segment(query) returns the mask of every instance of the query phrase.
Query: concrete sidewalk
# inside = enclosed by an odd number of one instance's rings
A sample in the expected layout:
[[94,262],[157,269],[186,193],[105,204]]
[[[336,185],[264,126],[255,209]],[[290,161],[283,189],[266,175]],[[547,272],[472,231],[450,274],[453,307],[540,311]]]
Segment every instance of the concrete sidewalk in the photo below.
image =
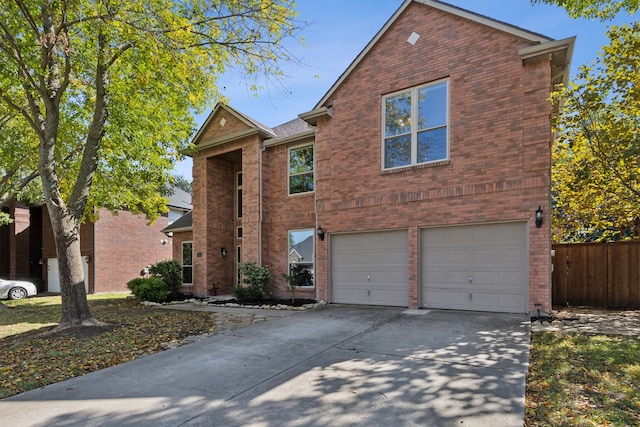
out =
[[503,314],[416,310],[376,307],[330,306],[268,321],[240,330],[210,337],[197,342],[0,401],[0,425],[45,426],[348,426],[364,425],[385,426],[515,426],[523,424],[525,384],[530,342],[528,317]]

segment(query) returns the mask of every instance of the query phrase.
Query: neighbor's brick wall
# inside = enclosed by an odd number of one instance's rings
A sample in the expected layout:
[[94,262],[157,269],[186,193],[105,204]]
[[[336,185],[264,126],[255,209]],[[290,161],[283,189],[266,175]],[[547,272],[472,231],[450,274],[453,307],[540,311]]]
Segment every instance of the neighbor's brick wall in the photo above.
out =
[[[144,215],[135,215],[127,211],[119,211],[117,216],[104,209],[100,211],[100,218],[95,224],[95,253],[92,259],[95,269],[95,287],[94,292],[114,292],[129,291],[125,284],[132,279],[140,276],[140,272],[144,267],[162,261],[171,260],[172,254],[172,241],[161,230],[168,226],[168,216],[160,216],[153,224],[148,225]],[[164,239],[167,243],[161,244]]]
[[[550,67],[548,61],[540,61],[524,66],[517,52],[532,43],[515,37],[413,2],[326,103],[333,106],[333,118],[319,121],[316,139],[316,177],[318,221],[328,233],[408,228],[411,260],[409,265],[410,305],[415,308],[420,302],[418,254],[420,227],[507,221],[530,221],[530,307],[537,301],[549,309],[550,263],[549,217],[550,155],[549,95]],[[450,104],[450,163],[390,173],[381,173],[381,95],[438,80],[449,78]],[[329,299],[328,240],[317,244],[318,298]],[[545,211],[545,226],[537,230],[533,224],[534,212],[539,204]],[[405,41],[414,30],[422,36],[414,47]]]
[[[47,268],[48,258],[57,258],[54,236],[47,208],[43,204],[42,211],[42,237],[43,259],[42,278],[44,285],[44,289],[48,289],[48,273]],[[95,292],[94,261],[94,255],[93,250],[94,246],[94,223],[87,222],[82,224],[80,230],[80,238],[81,256],[90,256],[90,261],[88,265],[89,276],[88,281],[88,287],[89,293]]]
[[[283,273],[288,273],[288,230],[311,229],[316,229],[314,206],[314,193],[288,196],[288,158],[289,148],[313,143],[313,138],[290,144],[276,146],[268,149],[264,154],[263,170],[264,182],[263,198],[264,208],[263,245],[263,264],[269,266],[270,270],[275,276],[273,291],[274,296],[286,298],[290,296],[286,282],[282,276]],[[316,288],[297,288],[296,293],[296,298],[315,298]]]

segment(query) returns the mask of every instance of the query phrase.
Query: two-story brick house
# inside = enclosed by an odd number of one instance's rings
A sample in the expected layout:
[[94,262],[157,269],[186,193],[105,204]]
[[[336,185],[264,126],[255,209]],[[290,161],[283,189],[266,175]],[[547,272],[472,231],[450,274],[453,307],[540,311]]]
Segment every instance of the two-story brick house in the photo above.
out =
[[[296,295],[343,303],[515,312],[550,309],[550,149],[552,141],[549,95],[554,85],[567,80],[574,38],[559,41],[434,0],[406,0],[311,111],[300,114],[297,119],[272,129],[227,106],[217,105],[194,139],[197,149],[193,169],[193,277],[195,294],[204,294],[206,283],[219,282],[228,290],[239,281],[237,263],[251,261],[268,266],[276,276],[275,295],[286,296],[287,290],[282,274],[297,268],[313,277]],[[540,206],[542,222],[535,218]]]

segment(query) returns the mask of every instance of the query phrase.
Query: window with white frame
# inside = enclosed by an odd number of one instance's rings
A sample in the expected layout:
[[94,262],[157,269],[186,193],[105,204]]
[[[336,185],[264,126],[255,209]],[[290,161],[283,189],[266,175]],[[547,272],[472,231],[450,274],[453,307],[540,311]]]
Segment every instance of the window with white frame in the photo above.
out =
[[288,279],[290,284],[296,287],[305,287],[314,286],[314,229],[307,229],[305,230],[294,230],[288,232],[289,249],[288,254],[289,275]]
[[448,159],[448,80],[446,80],[383,96],[383,123],[382,164],[384,170],[441,161]]
[[182,262],[182,285],[193,285],[193,276],[192,249],[193,243],[189,241],[187,242],[182,242],[182,256],[181,254]]
[[314,191],[314,148],[312,144],[303,146],[290,148],[288,162],[289,167],[288,180],[289,189],[288,191],[290,195],[312,192]]

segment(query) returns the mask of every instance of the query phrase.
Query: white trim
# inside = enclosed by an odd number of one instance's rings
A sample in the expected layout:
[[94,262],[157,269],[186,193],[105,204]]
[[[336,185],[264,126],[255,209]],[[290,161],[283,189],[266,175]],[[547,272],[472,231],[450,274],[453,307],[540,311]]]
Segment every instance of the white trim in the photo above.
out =
[[[198,140],[207,128],[214,117],[219,110],[223,109],[240,121],[251,128],[247,131],[237,132],[235,134],[246,132],[250,134],[255,132],[262,133],[266,136],[276,136],[270,130],[261,128],[257,123],[251,121],[231,107],[219,103],[214,108],[196,134],[192,139],[192,141],[198,150],[222,143],[235,138],[230,138],[233,134],[220,138],[215,139],[202,144],[197,144]],[[223,142],[218,141],[223,139]]]
[[[290,272],[290,265],[295,263],[289,262],[289,257],[292,249],[293,248],[289,247],[290,241],[290,232],[303,232],[310,231],[312,240],[312,248],[313,254],[311,260],[313,275],[312,286],[301,286],[297,288],[304,289],[315,289],[317,276],[316,267],[316,229],[312,228],[303,228],[301,229],[295,229],[287,230],[287,241],[286,264],[286,271],[288,275]],[[308,263],[302,263],[305,264],[310,264]]]
[[[445,162],[450,160],[450,82],[450,78],[444,78],[426,84],[405,89],[383,95],[381,99],[381,165],[381,171],[385,172],[400,169],[426,165],[433,163]],[[446,118],[444,126],[446,129],[446,157],[425,162],[418,162],[418,129],[417,125],[418,121],[418,108],[417,95],[421,89],[437,86],[444,84],[446,93],[445,100]],[[385,142],[388,138],[386,136],[386,100],[396,95],[404,94],[409,92],[411,96],[411,117],[412,121],[409,133],[404,135],[410,135],[411,151],[411,160],[410,164],[387,168],[385,166]],[[442,125],[432,129],[444,127]]]
[[309,138],[313,138],[315,135],[315,128],[307,131],[293,135],[285,137],[268,139],[264,141],[264,147],[272,147]]
[[193,286],[193,274],[194,270],[193,257],[193,242],[192,240],[190,241],[183,241],[181,242],[180,251],[180,266],[182,270],[185,266],[184,261],[184,245],[187,244],[191,244],[191,264],[187,266],[191,268],[191,283],[188,283],[182,282],[184,275],[181,279],[181,285],[184,286]]
[[[316,184],[315,180],[316,176],[315,145],[315,142],[311,142],[289,147],[287,150],[287,196],[294,196],[305,195],[315,193]],[[307,174],[312,173],[313,175],[313,191],[308,191],[296,193],[290,193],[291,188],[290,184],[291,172],[291,167],[290,163],[291,157],[291,151],[302,148],[309,147],[307,146],[311,146],[313,151],[313,167],[312,171],[302,172],[292,176]]]

